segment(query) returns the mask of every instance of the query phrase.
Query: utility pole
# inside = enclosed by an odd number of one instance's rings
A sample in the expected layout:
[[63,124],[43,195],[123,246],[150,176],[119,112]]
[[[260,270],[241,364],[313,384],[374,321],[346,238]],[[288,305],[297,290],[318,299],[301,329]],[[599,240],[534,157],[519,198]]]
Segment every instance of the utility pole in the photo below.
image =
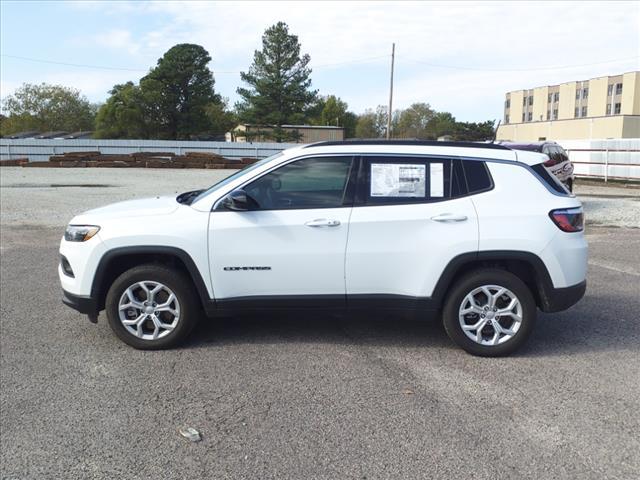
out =
[[389,103],[387,124],[386,135],[386,139],[388,140],[390,139],[392,116],[392,110],[393,88],[394,62],[395,52],[395,43],[392,43],[391,67],[390,78],[390,84]]

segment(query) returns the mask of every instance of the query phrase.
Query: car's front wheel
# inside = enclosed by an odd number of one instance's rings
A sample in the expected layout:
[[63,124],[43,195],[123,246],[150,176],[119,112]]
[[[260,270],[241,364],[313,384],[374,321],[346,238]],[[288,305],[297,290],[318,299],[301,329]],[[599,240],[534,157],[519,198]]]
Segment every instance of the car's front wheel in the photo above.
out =
[[198,303],[188,278],[179,271],[161,265],[149,264],[133,268],[120,275],[112,284],[107,294],[105,308],[111,329],[121,340],[137,349],[160,349],[173,347],[185,339],[191,331],[199,316]]
[[443,321],[446,332],[453,341],[469,353],[480,356],[501,356],[510,354],[521,346],[532,331],[536,317],[536,304],[531,292],[525,283],[512,273],[499,269],[492,269],[474,271],[460,279],[449,292],[443,311]]

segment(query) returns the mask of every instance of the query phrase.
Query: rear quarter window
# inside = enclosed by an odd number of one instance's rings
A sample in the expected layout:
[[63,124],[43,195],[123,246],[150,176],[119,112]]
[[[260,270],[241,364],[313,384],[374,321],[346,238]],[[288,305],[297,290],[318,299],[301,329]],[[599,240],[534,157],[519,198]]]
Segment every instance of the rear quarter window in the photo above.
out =
[[533,171],[538,175],[538,177],[543,184],[553,191],[559,194],[565,195],[569,195],[568,190],[564,186],[547,168],[544,164],[540,163],[532,166]]
[[474,160],[463,160],[463,164],[467,190],[467,194],[474,194],[487,191],[493,188],[493,182],[486,165],[484,161]]

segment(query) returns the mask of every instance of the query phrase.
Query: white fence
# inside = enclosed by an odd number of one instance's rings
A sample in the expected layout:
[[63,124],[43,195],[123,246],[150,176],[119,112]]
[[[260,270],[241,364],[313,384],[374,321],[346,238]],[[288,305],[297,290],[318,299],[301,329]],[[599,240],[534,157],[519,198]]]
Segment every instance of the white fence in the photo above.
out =
[[203,152],[216,153],[232,159],[239,159],[243,157],[258,158],[263,158],[300,144],[272,143],[211,142],[207,141],[175,141],[153,140],[105,140],[83,139],[56,140],[52,139],[0,139],[0,159],[4,160],[8,159],[27,158],[31,161],[47,161],[50,156],[69,152],[92,151],[98,151],[103,154],[127,154],[139,152],[170,152],[181,156],[187,152]]
[[599,178],[606,180],[611,179],[640,181],[640,138],[628,139],[586,140],[569,140],[557,141],[568,153],[570,159],[574,165],[575,176]]

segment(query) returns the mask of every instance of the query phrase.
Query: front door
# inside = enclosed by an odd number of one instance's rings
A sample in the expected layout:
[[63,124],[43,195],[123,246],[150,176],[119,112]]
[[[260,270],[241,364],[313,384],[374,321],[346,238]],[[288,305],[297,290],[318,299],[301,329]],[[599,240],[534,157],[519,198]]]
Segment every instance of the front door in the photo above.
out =
[[244,186],[244,190],[257,204],[257,208],[240,212],[219,210],[211,212],[209,249],[211,274],[216,301],[220,303],[273,306],[306,305],[313,304],[345,306],[345,277],[344,266],[349,218],[352,208],[352,199],[347,189],[353,161],[351,156],[307,158],[293,161],[275,169]]

